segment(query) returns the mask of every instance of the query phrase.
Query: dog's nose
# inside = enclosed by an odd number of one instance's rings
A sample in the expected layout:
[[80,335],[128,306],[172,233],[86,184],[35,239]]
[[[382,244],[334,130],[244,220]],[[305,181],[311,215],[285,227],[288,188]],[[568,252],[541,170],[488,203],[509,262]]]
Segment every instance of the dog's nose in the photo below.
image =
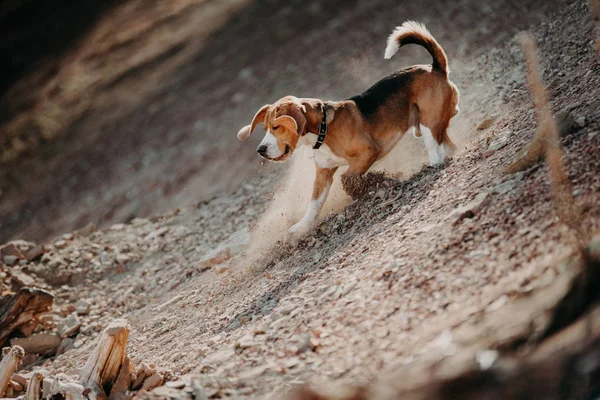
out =
[[265,145],[261,145],[257,148],[257,152],[262,155],[264,155],[267,151],[267,146]]

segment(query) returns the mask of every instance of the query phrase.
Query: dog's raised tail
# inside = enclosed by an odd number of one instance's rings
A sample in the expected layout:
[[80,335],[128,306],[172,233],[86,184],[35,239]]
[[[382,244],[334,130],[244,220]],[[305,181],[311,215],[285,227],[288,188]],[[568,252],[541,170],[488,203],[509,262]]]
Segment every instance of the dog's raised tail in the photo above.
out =
[[447,57],[443,49],[423,24],[415,21],[406,21],[400,26],[396,28],[388,38],[387,45],[385,52],[385,58],[389,59],[403,46],[409,44],[418,44],[425,48],[431,55],[433,59],[432,68],[442,71],[447,75],[449,74]]

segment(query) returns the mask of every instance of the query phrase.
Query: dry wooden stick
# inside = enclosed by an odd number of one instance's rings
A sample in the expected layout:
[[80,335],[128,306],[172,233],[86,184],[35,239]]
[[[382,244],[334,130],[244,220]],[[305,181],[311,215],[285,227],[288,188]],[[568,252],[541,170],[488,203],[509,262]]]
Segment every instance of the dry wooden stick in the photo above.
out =
[[53,305],[54,296],[50,293],[40,289],[22,288],[15,294],[0,297],[0,343],[3,343],[14,330],[28,324],[33,321],[36,321],[40,314],[47,312]]
[[507,168],[507,173],[514,173],[527,168],[538,162],[541,157],[545,157],[549,172],[553,206],[560,220],[575,232],[580,248],[584,246],[589,242],[589,237],[582,228],[581,213],[575,202],[572,193],[572,185],[567,175],[563,161],[563,154],[557,125],[550,107],[544,85],[540,76],[537,45],[533,36],[527,33],[522,33],[519,38],[524,50],[527,63],[527,78],[538,120],[538,128],[528,148],[521,154],[517,156],[517,160]]
[[40,400],[42,396],[41,392],[43,379],[43,374],[39,372],[34,372],[28,384],[26,392],[23,400]]
[[23,358],[25,354],[23,349],[19,346],[13,346],[15,347],[3,349],[3,357],[0,363],[0,397],[4,397],[5,393],[7,389],[11,378]]
[[61,376],[56,376],[49,391],[50,392],[47,396],[47,398],[62,398],[66,400],[85,400],[92,399],[94,396],[89,396],[83,395],[86,389],[81,385],[77,383],[71,382],[64,382]]
[[106,398],[106,393],[110,393],[112,387],[117,379],[120,370],[125,358],[125,352],[130,329],[127,321],[122,319],[113,321],[102,333],[96,347],[88,359],[80,374],[80,381],[83,386],[92,390],[99,397]]
[[531,92],[534,107],[538,121],[538,127],[529,146],[517,155],[517,160],[508,167],[506,172],[510,174],[521,171],[530,167],[542,159],[546,151],[547,145],[547,138],[553,134],[548,130],[558,131],[552,115],[539,71],[539,64],[537,54],[537,47],[533,38],[530,34],[522,33],[519,38],[525,54],[527,66],[527,81]]
[[128,398],[127,393],[133,380],[132,374],[135,372],[135,368],[127,355],[125,355],[124,359],[117,378],[111,390],[110,389],[109,400],[122,400]]

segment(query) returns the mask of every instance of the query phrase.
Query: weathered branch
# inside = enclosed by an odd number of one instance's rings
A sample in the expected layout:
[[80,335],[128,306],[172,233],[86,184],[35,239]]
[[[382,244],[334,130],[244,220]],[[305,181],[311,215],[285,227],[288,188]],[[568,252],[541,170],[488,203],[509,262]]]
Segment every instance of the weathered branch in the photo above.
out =
[[517,160],[507,168],[507,173],[514,173],[530,167],[538,161],[541,157],[545,157],[549,173],[553,206],[560,220],[575,233],[580,247],[586,244],[590,238],[582,229],[581,213],[574,200],[572,193],[572,185],[568,177],[564,163],[558,128],[550,107],[545,88],[539,70],[538,52],[535,40],[532,35],[523,33],[520,37],[527,63],[527,79],[532,96],[538,120],[538,128],[530,145],[523,153],[517,156]]
[[127,320],[115,320],[103,331],[96,347],[88,359],[80,374],[80,381],[83,386],[92,390],[96,393],[98,397],[107,398],[106,393],[110,393],[113,386],[116,381],[125,358],[125,352],[130,329]]
[[50,293],[41,289],[21,288],[16,294],[4,296],[0,298],[0,344],[3,343],[14,330],[33,321],[37,321],[40,314],[48,312],[51,308],[53,304],[54,296]]
[[27,386],[27,389],[23,400],[40,400],[42,396],[41,389],[42,391],[43,374],[39,372],[34,372]]
[[63,382],[62,376],[57,376],[54,380],[48,394],[46,398],[50,399],[55,398],[62,398],[66,400],[87,400],[87,396],[84,394],[86,390],[82,385],[76,383],[70,382]]
[[0,363],[0,397],[4,397],[5,393],[7,389],[11,378],[13,374],[16,370],[21,361],[25,354],[22,348],[18,346],[13,346],[15,347],[3,349],[3,357]]
[[132,363],[127,355],[125,355],[122,365],[120,369],[119,374],[111,390],[109,396],[109,400],[123,400],[128,398],[127,393],[133,380],[134,367]]

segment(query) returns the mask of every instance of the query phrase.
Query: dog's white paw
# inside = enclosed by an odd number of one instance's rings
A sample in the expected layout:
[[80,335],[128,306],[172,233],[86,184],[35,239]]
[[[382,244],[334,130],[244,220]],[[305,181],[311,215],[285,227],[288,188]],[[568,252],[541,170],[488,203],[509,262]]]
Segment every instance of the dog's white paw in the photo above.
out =
[[297,238],[304,235],[310,231],[313,227],[313,224],[309,222],[304,222],[306,221],[302,220],[292,226],[288,229],[288,234],[293,237]]

